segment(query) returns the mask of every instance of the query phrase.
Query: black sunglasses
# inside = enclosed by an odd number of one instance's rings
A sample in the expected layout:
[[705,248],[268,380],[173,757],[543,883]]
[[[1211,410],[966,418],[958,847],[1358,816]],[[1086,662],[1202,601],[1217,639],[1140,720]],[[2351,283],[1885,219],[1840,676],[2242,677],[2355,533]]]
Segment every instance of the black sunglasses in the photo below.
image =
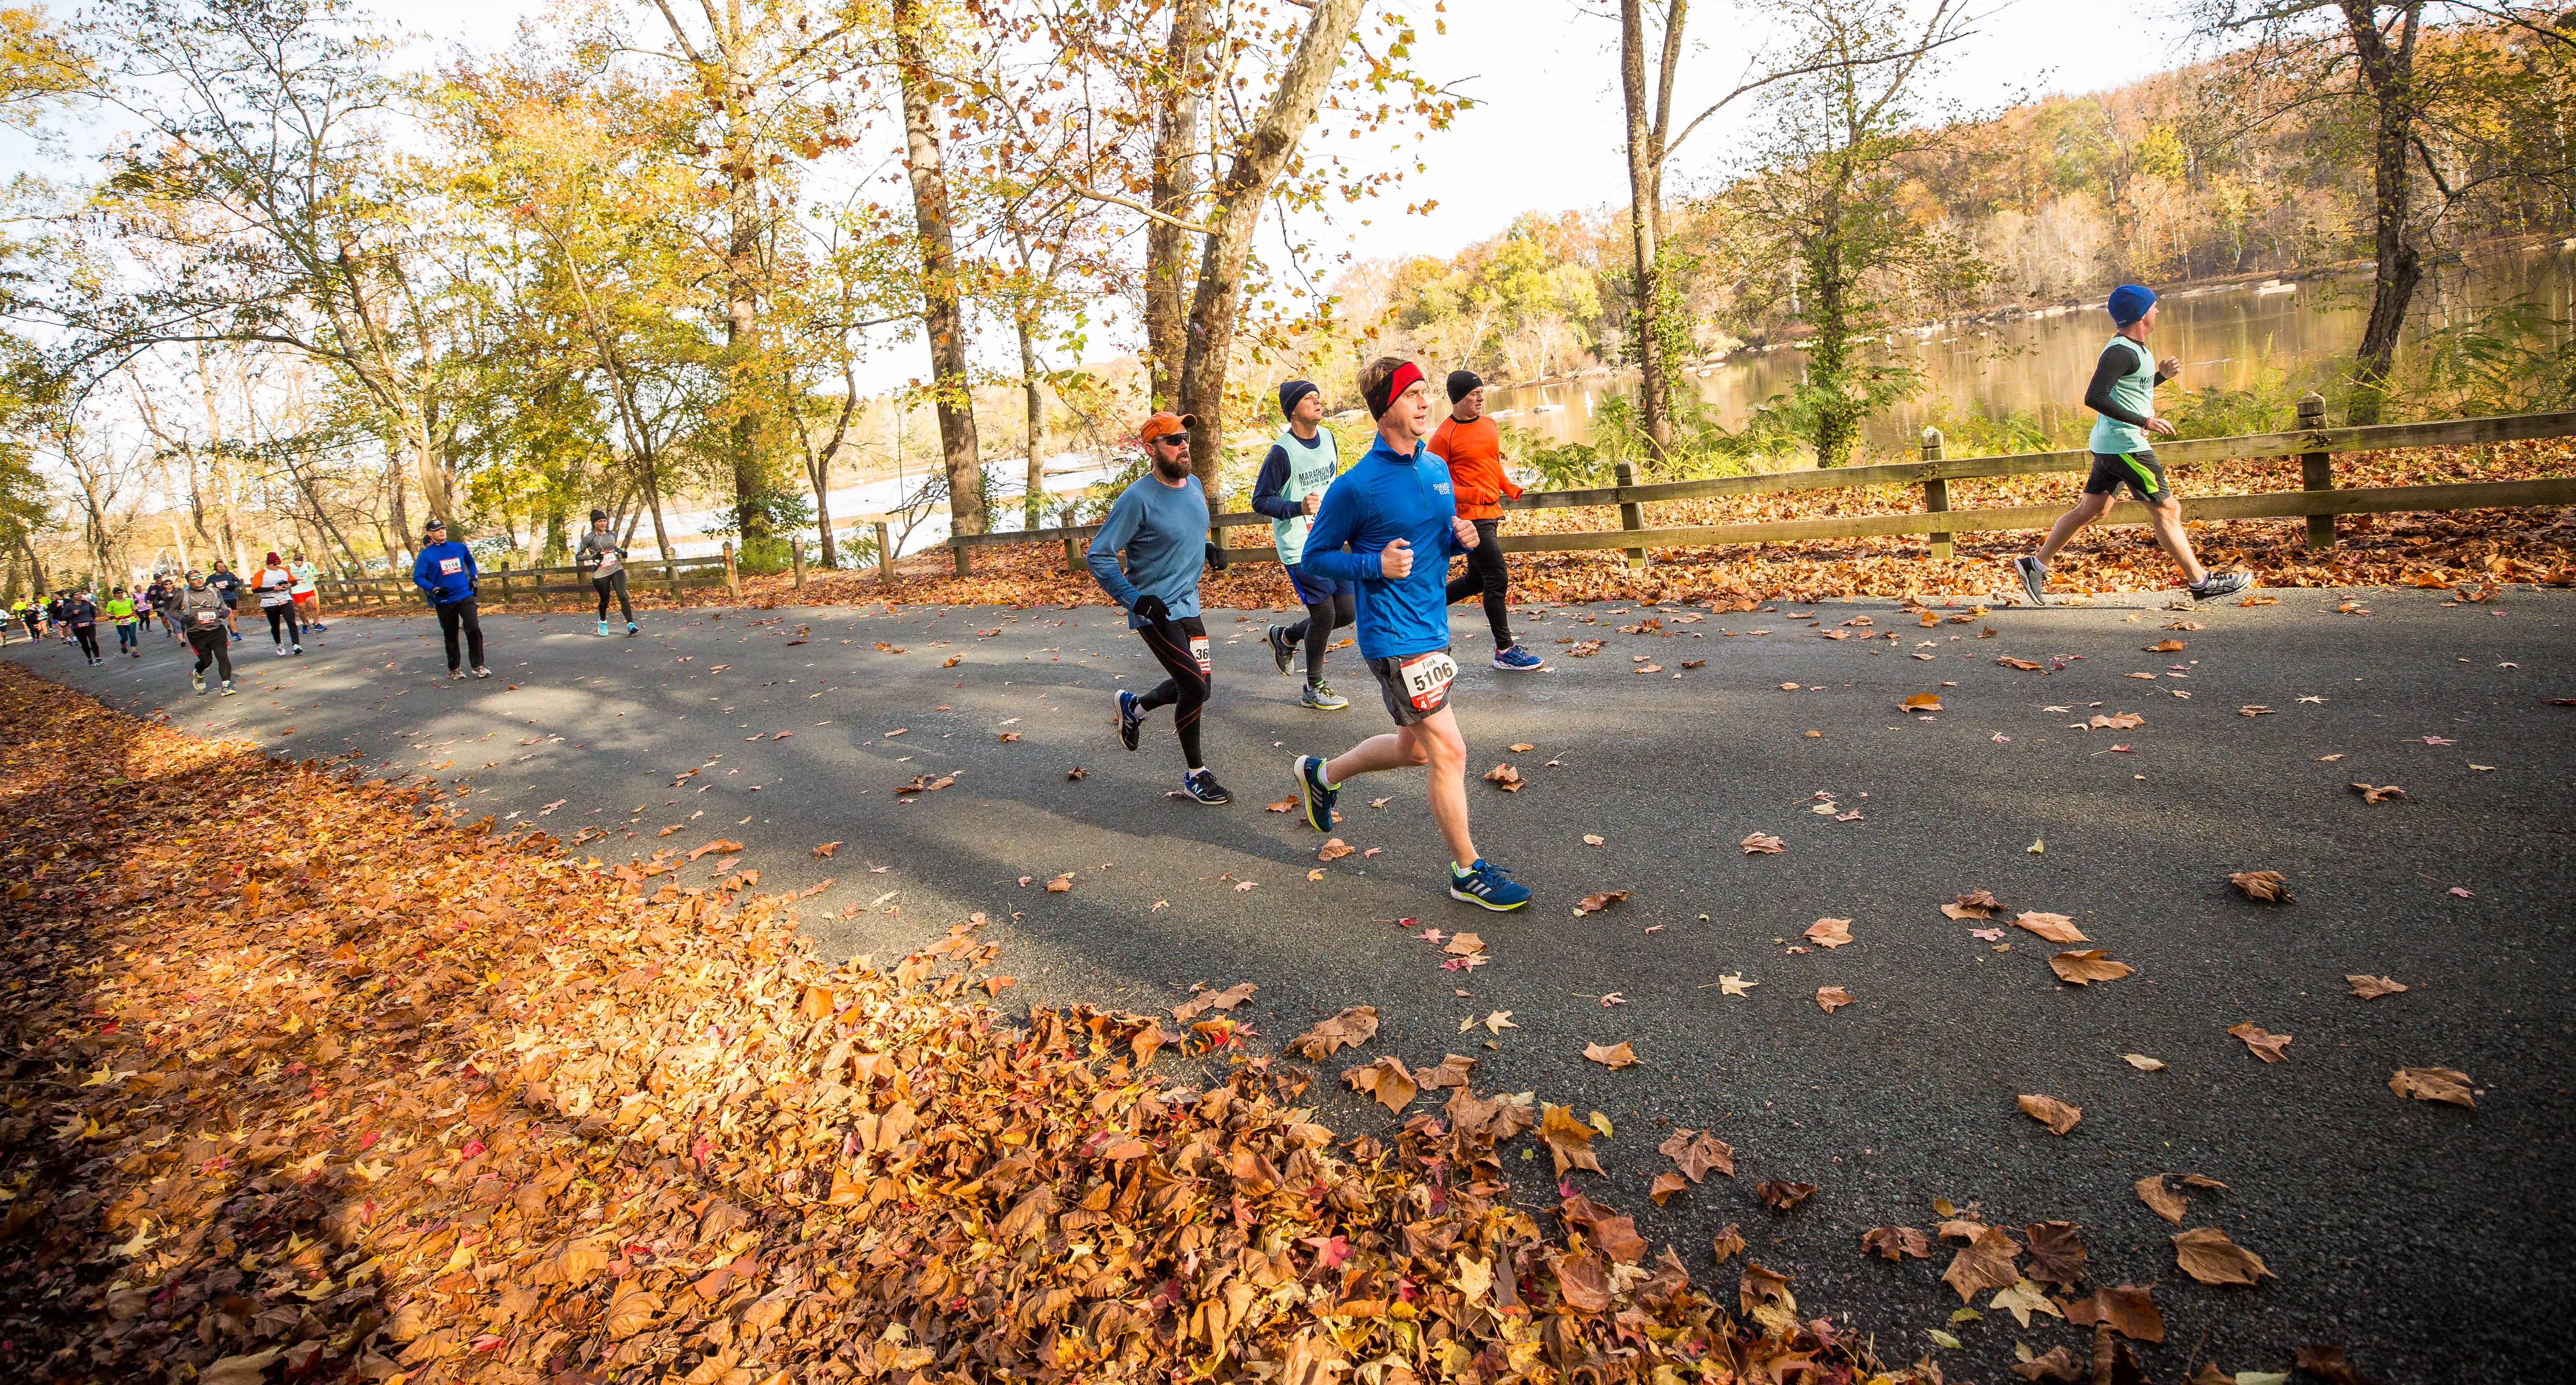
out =
[[1174,445],[1186,445],[1189,441],[1187,432],[1178,432],[1151,439],[1156,443]]

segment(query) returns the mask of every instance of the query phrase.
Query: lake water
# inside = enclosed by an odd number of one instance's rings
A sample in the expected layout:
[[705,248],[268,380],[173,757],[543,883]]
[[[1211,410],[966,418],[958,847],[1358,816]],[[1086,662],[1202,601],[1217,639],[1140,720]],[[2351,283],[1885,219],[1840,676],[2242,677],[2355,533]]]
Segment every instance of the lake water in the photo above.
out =
[[[1926,422],[1977,414],[2027,413],[2052,430],[2090,416],[2079,401],[2112,326],[2099,304],[1983,323],[1945,324],[1900,332],[1895,345],[1913,356],[1925,386],[1913,399],[1868,421],[1868,448],[1890,451],[1913,448]],[[2164,295],[2151,348],[2184,360],[2183,386],[2244,388],[2303,374],[2329,357],[2346,356],[2358,346],[2368,316],[2371,280],[2366,275],[2182,289]],[[2576,315],[2576,240],[2558,246],[2501,253],[2430,275],[2416,295],[2416,327],[2447,324],[2492,302],[2526,298],[2557,319]],[[1488,391],[1488,409],[1505,422],[1560,443],[1589,441],[1591,414],[1605,396],[1634,388],[1633,371]],[[1686,376],[1723,426],[1738,428],[1752,409],[1791,388],[1802,376],[1805,356],[1792,345],[1738,352]],[[2286,408],[2279,426],[2294,426]]]

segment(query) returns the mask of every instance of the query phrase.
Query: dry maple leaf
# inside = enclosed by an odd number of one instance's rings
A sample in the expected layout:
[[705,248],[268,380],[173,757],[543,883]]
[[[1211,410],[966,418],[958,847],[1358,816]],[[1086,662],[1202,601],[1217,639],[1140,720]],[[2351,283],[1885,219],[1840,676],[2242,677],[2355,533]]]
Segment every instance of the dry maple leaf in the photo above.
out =
[[1714,1259],[1721,1264],[1731,1258],[1744,1252],[1746,1244],[1737,1225],[1731,1222],[1712,1238],[1712,1251]]
[[1862,1245],[1865,1251],[1876,1253],[1891,1261],[1899,1261],[1904,1257],[1928,1258],[1930,1254],[1930,1240],[1919,1228],[1891,1226],[1873,1228],[1862,1235]]
[[1841,986],[1820,987],[1816,993],[1817,1004],[1826,1012],[1830,1013],[1837,1008],[1856,1003],[1855,998]]
[[2229,882],[2250,900],[2260,903],[2275,904],[2287,904],[2294,901],[2286,886],[2286,877],[2278,871],[2261,870],[2233,873],[2228,878]]
[[2444,1102],[2474,1109],[2476,1104],[2473,1098],[2471,1079],[2462,1071],[2446,1068],[2410,1068],[2397,1069],[2388,1086],[2398,1095],[2422,1100]]
[[739,852],[744,849],[742,843],[720,838],[708,842],[689,852],[686,859],[692,863],[706,855],[713,853]]
[[1630,1042],[1623,1041],[1614,1046],[1590,1043],[1584,1047],[1583,1056],[1589,1060],[1597,1062],[1612,1070],[1617,1070],[1638,1063]]
[[2164,1061],[2141,1054],[2131,1053],[2123,1055],[2124,1060],[2137,1069],[2150,1072],[2165,1070],[2168,1066]]
[[2146,1342],[2164,1341],[2165,1329],[2160,1312],[2154,1307],[2150,1288],[2124,1284],[2100,1287],[2087,1299],[2070,1301],[2064,1305],[2069,1322],[2082,1326],[2104,1325],[2123,1336]]
[[1999,657],[1995,662],[2001,666],[2023,671],[2046,671],[2044,665],[2034,661],[2013,657]]
[[1820,918],[1803,931],[1803,936],[1829,949],[1840,947],[1853,941],[1848,927],[1852,921],[1848,919]]
[[2080,985],[2121,978],[2131,974],[2132,968],[2111,959],[2104,949],[2060,952],[2051,956],[2048,963],[2061,980]]
[[2047,941],[2062,943],[2091,941],[2066,915],[2026,910],[2013,921],[2016,926],[2035,934]]
[[813,855],[818,858],[829,858],[842,842],[838,841],[819,844],[813,848]]
[[1596,1130],[1574,1117],[1569,1108],[1548,1103],[1544,1106],[1538,1134],[1554,1158],[1556,1176],[1561,1179],[1571,1169],[1579,1168],[1595,1173],[1602,1171],[1589,1146]]
[[1603,646],[1603,642],[1599,640],[1588,640],[1574,645],[1568,652],[1572,658],[1586,658],[1598,653]]
[[1943,710],[1939,693],[1918,693],[1905,698],[1898,704],[1902,710],[1911,713],[1929,713]]
[[1507,748],[1514,753],[1528,753],[1538,748],[1532,743],[1513,743]]
[[1328,862],[1353,853],[1353,849],[1338,837],[1331,837],[1318,849],[1317,860]]
[[1756,832],[1745,837],[1739,844],[1747,855],[1756,854],[1775,854],[1784,850],[1784,844],[1778,837]]
[[2178,652],[2186,649],[2186,642],[2180,639],[2168,638],[2143,648],[2145,652]]
[[1977,1293],[2005,1288],[2023,1278],[2015,1265],[2022,1248],[2009,1235],[1996,1228],[1978,1228],[1969,1244],[1958,1251],[1941,1277],[1958,1292],[1963,1303],[1969,1302]]
[[2187,1230],[2171,1237],[2179,1267],[2199,1283],[2214,1285],[2237,1284],[2252,1286],[2259,1278],[2273,1275],[2260,1257],[2237,1245],[2217,1228],[2202,1227]]
[[2374,1385],[2348,1358],[2342,1348],[2335,1344],[2302,1344],[2297,1349],[2294,1362],[2299,1370],[2312,1374],[2329,1385]]
[[2356,781],[2349,786],[2361,795],[2367,803],[2375,804],[2392,800],[2405,800],[2409,797],[2403,789],[2394,785],[2376,786]]
[[1573,907],[1575,915],[1581,915],[1599,912],[1623,901],[1629,897],[1630,892],[1626,890],[1598,892],[1588,895],[1577,901]]
[[1369,1094],[1392,1113],[1398,1113],[1418,1095],[1420,1088],[1415,1078],[1395,1056],[1387,1055],[1371,1063],[1347,1069],[1342,1075],[1344,1081],[1353,1088]]
[[1089,777],[1090,772],[1087,767],[1077,766],[1067,770],[1066,777],[1068,781],[1079,781]]
[[2249,704],[2242,706],[2238,709],[2240,716],[2251,717],[2276,714],[2276,710],[2266,705],[2258,704]]
[[1443,949],[1444,953],[1464,957],[1485,951],[1485,945],[1478,934],[1471,932],[1461,932],[1449,937]]
[[2078,724],[2078,729],[2130,729],[2143,724],[2143,716],[2135,713],[2124,712],[2112,715],[2095,714],[2085,723]]
[[2088,1254],[2080,1239],[2078,1224],[2064,1221],[2049,1221],[2029,1225],[2024,1228],[2031,1260],[2028,1272],[2029,1279],[2056,1284],[2068,1290],[2074,1289],[2084,1277]]
[[1296,809],[1299,805],[1299,800],[1295,798],[1288,798],[1265,805],[1265,811],[1280,813],[1286,813]]
[[2292,1040],[2292,1036],[2284,1034],[2272,1034],[2250,1021],[2231,1026],[2227,1032],[2243,1041],[2249,1050],[2268,1064],[2286,1061],[2286,1054],[2282,1051]]
[[1045,888],[1047,892],[1069,892],[1073,888],[1074,878],[1070,872],[1052,878],[1047,882]]
[[2064,1136],[2079,1123],[2082,1117],[2081,1108],[2051,1096],[2031,1094],[2022,1094],[2017,1097],[2017,1105],[2022,1112],[2046,1126],[2053,1135]]
[[1518,792],[1525,784],[1516,768],[1507,763],[1503,763],[1496,766],[1482,777],[1508,792]]
[[2006,906],[1988,890],[1980,888],[1957,896],[1954,901],[1941,906],[1942,912],[1952,920],[1988,919]]
[[2409,987],[2388,977],[2363,974],[2348,974],[2343,978],[2351,985],[2351,994],[2366,1000],[2407,991]]
[[1757,1185],[1755,1191],[1764,1203],[1776,1212],[1787,1213],[1818,1191],[1816,1185],[1786,1180],[1768,1180]]
[[1735,1172],[1732,1147],[1709,1132],[1676,1126],[1674,1131],[1658,1148],[1658,1152],[1672,1158],[1682,1174],[1694,1183],[1702,1181],[1712,1171],[1732,1177]]

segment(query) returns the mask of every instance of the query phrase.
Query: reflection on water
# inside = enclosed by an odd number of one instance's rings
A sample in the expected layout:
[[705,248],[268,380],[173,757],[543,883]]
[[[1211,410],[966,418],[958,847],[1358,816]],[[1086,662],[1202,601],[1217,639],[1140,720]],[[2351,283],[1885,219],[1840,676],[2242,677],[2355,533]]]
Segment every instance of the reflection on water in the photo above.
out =
[[[1868,421],[1867,446],[1890,452],[1912,446],[1928,420],[2023,413],[2051,430],[2090,419],[2079,400],[2111,328],[2106,310],[2090,306],[2049,310],[1998,322],[1948,324],[1899,332],[1893,344],[1914,357],[1925,386],[1913,399]],[[2249,388],[2355,350],[2367,322],[2371,282],[2364,276],[2189,288],[2165,294],[2151,347],[2185,362],[2181,387]],[[2417,327],[2448,325],[2482,305],[2523,297],[2562,321],[2576,315],[2576,241],[2556,247],[2507,252],[2429,278],[2417,292]],[[1589,440],[1591,415],[1602,398],[1633,388],[1633,371],[1489,391],[1488,409],[1507,423],[1561,443]],[[1801,378],[1805,356],[1792,345],[1741,351],[1686,375],[1717,420],[1730,429],[1740,426],[1751,409],[1790,389]]]

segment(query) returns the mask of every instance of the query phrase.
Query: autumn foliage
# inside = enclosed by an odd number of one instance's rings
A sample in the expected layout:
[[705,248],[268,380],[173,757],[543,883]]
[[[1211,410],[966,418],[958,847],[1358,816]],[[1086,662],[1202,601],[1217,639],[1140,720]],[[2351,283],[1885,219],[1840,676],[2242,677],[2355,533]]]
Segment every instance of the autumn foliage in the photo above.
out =
[[678,1380],[692,1382],[1255,1379],[1321,1385],[1366,1362],[1379,1382],[1666,1378],[1683,1362],[1766,1380],[1807,1361],[1861,1365],[1821,1319],[1800,1323],[1785,1277],[1744,1261],[1722,1302],[1610,1210],[1577,1195],[1539,1212],[1513,1205],[1496,1145],[1530,1133],[1532,1112],[1464,1085],[1386,1135],[1343,1140],[1300,1107],[1312,1075],[1250,1054],[1224,1014],[1171,1034],[1159,1018],[1077,1009],[1004,1017],[979,915],[891,965],[814,956],[785,902],[616,878],[546,837],[452,823],[408,792],[143,724],[0,665],[7,880],[1,887],[0,1377],[27,1381]]

